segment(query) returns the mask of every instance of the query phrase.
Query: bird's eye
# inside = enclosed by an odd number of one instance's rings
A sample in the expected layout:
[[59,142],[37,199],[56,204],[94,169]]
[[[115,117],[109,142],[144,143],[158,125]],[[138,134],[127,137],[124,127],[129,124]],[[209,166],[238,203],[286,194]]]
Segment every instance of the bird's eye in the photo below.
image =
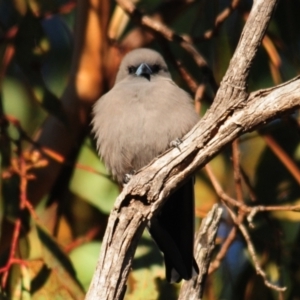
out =
[[161,69],[161,67],[157,64],[155,64],[151,66],[151,69],[153,73],[158,73]]
[[128,69],[129,74],[134,74],[135,73],[137,68],[133,66],[129,66]]

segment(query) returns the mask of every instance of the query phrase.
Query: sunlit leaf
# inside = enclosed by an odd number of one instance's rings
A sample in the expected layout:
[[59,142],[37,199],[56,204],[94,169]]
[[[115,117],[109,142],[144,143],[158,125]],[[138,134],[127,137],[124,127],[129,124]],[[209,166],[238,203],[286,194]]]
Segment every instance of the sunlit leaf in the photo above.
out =
[[166,297],[171,300],[173,299],[177,299],[178,286],[169,284],[165,278],[165,267],[163,261],[162,255],[159,251],[157,246],[152,239],[147,231],[145,231],[138,245],[136,253],[134,258],[132,270],[129,275],[127,283],[127,289],[125,297],[126,300],[145,299],[153,299],[153,300]]
[[[24,18],[16,38],[16,51],[15,58],[18,65],[21,69],[31,87],[34,99],[41,104],[44,109],[49,113],[57,117],[58,119],[66,124],[66,117],[60,101],[46,86],[43,78],[42,67],[42,58],[36,49],[37,46],[41,51],[45,42],[43,29],[38,19],[33,17],[29,12]],[[25,39],[27,43],[24,43]],[[46,49],[45,48],[47,54],[47,47]],[[39,46],[41,42],[41,47]]]
[[104,167],[99,158],[91,148],[89,142],[82,147],[79,157],[78,162],[82,165],[88,166],[96,171],[97,171],[101,174],[97,174],[80,169],[76,168],[72,178],[70,187],[71,191],[87,201],[94,206],[98,208],[103,212],[108,213],[111,211],[114,202],[119,192],[117,185],[111,181],[108,177]]
[[74,249],[70,254],[70,258],[76,271],[77,277],[83,287],[87,291],[91,281],[96,265],[100,252],[101,242],[91,242],[82,245]]
[[37,225],[37,232],[42,244],[42,258],[44,263],[42,267],[38,270],[34,280],[36,292],[35,299],[39,299],[44,295],[50,296],[51,295],[56,295],[62,297],[56,299],[83,299],[84,295],[82,288],[77,281],[75,272],[71,263],[68,258],[52,238],[41,228]]

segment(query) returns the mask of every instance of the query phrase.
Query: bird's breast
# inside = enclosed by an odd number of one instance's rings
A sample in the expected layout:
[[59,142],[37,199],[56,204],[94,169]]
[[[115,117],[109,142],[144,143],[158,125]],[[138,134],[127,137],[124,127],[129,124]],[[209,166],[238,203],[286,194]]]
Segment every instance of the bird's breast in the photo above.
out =
[[119,179],[127,173],[139,169],[147,164],[155,157],[163,152],[168,148],[171,141],[177,138],[181,138],[186,132],[190,130],[197,121],[198,117],[193,108],[191,100],[188,94],[168,80],[164,80],[160,83],[155,80],[149,81],[144,78],[140,78],[143,80],[136,81],[129,84],[119,84],[97,102],[94,109],[94,125],[100,154],[106,164],[113,174]]

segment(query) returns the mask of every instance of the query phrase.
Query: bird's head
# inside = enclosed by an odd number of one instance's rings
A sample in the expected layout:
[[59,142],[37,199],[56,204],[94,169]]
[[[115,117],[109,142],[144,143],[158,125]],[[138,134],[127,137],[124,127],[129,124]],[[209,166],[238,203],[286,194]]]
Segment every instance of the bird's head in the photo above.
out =
[[153,76],[160,76],[170,78],[170,74],[168,70],[167,66],[162,56],[157,52],[150,49],[143,48],[139,49],[136,49],[128,53],[123,59],[120,65],[118,73],[117,72],[116,83],[122,80],[129,77],[143,77],[150,81]]

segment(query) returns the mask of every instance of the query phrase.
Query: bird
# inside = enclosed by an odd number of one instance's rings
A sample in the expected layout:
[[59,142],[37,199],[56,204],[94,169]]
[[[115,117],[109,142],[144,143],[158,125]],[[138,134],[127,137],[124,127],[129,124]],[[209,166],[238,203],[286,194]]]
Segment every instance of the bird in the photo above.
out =
[[[113,178],[121,185],[126,184],[135,172],[148,164],[156,157],[164,152],[173,145],[179,143],[181,138],[199,121],[199,115],[195,112],[191,96],[177,85],[172,79],[166,63],[161,54],[154,50],[146,48],[139,48],[128,52],[121,61],[114,86],[94,104],[92,112],[92,130],[95,136],[98,153]],[[167,281],[171,283],[179,282],[183,279],[188,280],[197,274],[199,270],[193,254],[194,232],[194,178],[189,178],[184,184],[176,189],[174,193],[170,195],[159,212],[153,216],[148,225],[148,230],[164,257]]]

